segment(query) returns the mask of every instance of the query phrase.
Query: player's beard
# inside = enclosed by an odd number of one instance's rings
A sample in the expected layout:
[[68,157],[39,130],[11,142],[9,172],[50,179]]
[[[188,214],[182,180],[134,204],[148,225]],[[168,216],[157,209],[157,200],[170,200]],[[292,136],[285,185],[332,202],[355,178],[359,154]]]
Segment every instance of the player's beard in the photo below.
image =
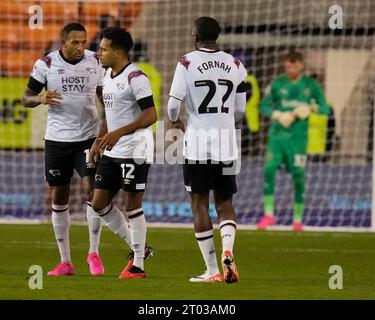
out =
[[74,56],[74,60],[78,61],[82,59],[83,57],[83,52],[81,53],[75,53]]

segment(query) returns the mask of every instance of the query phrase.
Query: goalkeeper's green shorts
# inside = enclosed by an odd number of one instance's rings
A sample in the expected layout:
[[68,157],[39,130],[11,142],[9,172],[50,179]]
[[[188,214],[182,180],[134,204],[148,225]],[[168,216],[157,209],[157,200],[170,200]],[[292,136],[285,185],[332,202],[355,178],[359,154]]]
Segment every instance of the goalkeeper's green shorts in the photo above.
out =
[[276,139],[268,142],[266,150],[265,161],[266,161],[265,166],[269,167],[278,168],[283,165],[285,165],[285,167],[288,172],[293,174],[298,172],[301,170],[305,170],[307,162],[306,143],[302,143],[300,142],[296,143],[295,140],[289,139]]

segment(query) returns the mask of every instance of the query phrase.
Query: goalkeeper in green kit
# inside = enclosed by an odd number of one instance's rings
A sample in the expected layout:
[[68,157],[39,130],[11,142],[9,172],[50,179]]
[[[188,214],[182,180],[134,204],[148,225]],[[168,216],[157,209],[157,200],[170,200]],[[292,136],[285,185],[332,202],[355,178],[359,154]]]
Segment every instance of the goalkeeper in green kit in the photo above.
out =
[[310,112],[315,112],[328,115],[329,111],[323,91],[317,82],[303,74],[304,66],[302,54],[297,52],[290,52],[283,59],[285,73],[272,81],[269,94],[262,100],[260,108],[262,114],[272,118],[272,123],[268,135],[268,141],[266,149],[264,169],[264,188],[263,199],[265,215],[257,225],[258,229],[265,229],[276,222],[274,215],[274,203],[275,175],[280,165],[284,164],[287,171],[292,175],[294,187],[293,224],[293,230],[302,230],[302,219],[304,208],[304,179],[307,160],[306,152],[308,129],[308,119]]

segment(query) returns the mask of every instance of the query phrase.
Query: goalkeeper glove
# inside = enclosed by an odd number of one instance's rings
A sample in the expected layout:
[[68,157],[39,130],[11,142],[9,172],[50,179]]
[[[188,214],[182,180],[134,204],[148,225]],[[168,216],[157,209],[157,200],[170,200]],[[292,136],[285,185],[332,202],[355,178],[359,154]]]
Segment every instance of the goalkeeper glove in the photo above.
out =
[[280,118],[279,117],[279,122],[282,126],[286,128],[290,126],[294,121],[295,120],[295,116],[291,112],[287,111],[289,112],[283,112]]
[[280,111],[274,111],[272,114],[271,119],[274,120],[278,121],[280,118],[282,114],[282,112]]
[[297,118],[302,120],[308,118],[308,117],[310,113],[310,107],[306,105],[305,106],[301,106],[294,109],[293,111],[293,115]]
[[274,111],[272,115],[272,119],[279,122],[282,126],[286,128],[290,126],[293,122],[295,119],[294,114],[293,116],[292,112],[287,111],[289,112]]

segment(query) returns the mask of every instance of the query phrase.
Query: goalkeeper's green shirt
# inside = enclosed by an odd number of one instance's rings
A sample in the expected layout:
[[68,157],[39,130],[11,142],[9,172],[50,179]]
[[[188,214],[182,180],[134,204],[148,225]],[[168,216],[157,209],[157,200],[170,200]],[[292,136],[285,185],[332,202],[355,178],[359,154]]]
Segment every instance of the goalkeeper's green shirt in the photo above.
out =
[[[318,106],[317,114],[329,114],[329,111],[324,94],[319,84],[313,79],[303,75],[299,79],[295,81],[290,80],[286,75],[281,75],[281,76],[272,81],[269,94],[261,101],[260,112],[265,115],[271,117],[273,112],[277,110],[282,112],[291,111],[300,106],[306,105],[310,106],[314,101]],[[307,144],[308,124],[308,118],[301,120],[297,119],[287,128],[282,127],[279,122],[273,120],[269,132],[269,139],[273,140],[284,139],[293,139],[298,143]]]

